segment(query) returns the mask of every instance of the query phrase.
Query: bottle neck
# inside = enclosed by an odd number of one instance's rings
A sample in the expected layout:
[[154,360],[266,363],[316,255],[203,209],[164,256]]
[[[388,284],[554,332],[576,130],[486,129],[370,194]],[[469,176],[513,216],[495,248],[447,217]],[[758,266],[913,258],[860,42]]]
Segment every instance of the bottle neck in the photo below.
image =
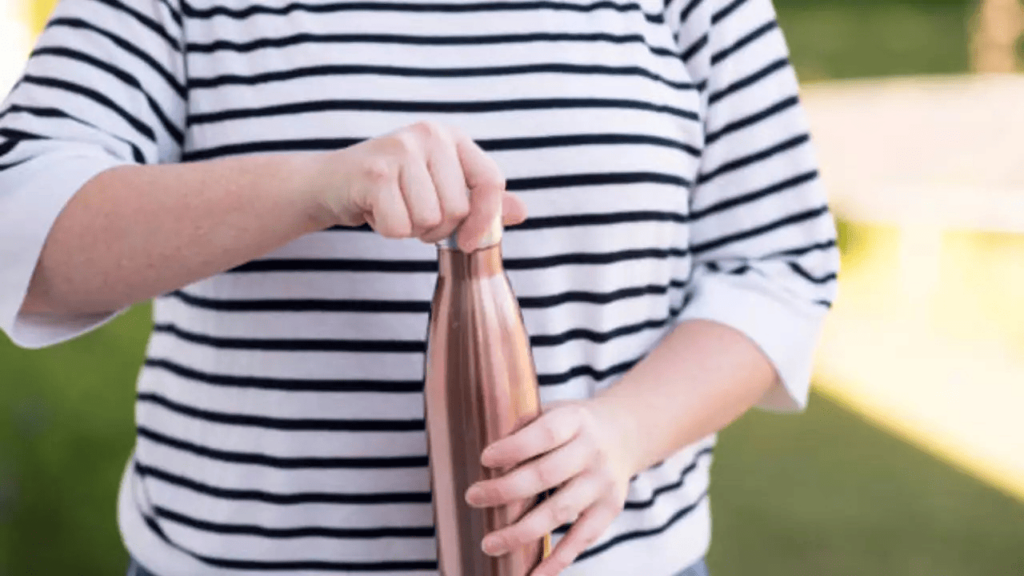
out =
[[450,248],[440,245],[438,251],[439,257],[439,272],[442,276],[454,279],[465,279],[484,278],[504,274],[500,242],[468,253],[455,248]]
[[[480,241],[478,251],[501,243],[503,234],[502,214],[498,214],[491,222]],[[457,236],[457,230],[446,238],[437,243],[438,246],[443,248],[458,249]]]

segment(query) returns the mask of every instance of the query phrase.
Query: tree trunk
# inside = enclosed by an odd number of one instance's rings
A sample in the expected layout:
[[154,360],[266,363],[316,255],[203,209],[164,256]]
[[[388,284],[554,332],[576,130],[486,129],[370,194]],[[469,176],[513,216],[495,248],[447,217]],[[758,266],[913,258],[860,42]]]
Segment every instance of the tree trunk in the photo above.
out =
[[1019,0],[981,0],[972,22],[972,64],[975,72],[992,73],[1010,73],[1017,69],[1016,49],[1018,40],[1024,30],[1024,8]]

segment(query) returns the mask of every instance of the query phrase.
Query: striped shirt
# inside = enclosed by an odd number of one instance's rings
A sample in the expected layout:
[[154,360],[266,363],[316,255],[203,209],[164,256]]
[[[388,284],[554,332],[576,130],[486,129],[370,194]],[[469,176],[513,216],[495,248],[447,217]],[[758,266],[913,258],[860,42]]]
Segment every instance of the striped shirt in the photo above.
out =
[[[459,127],[491,154],[528,207],[531,219],[505,234],[504,257],[531,339],[544,401],[584,398],[615,382],[682,320],[707,319],[735,327],[761,347],[781,376],[760,406],[781,410],[799,409],[806,401],[813,349],[835,289],[837,258],[833,222],[822,191],[792,68],[769,0],[307,0],[63,0],[0,114],[0,327],[23,347],[47,346],[91,329],[107,317],[40,318],[18,313],[46,235],[68,199],[93,175],[117,165],[189,162],[246,154],[341,148],[427,118]],[[415,240],[387,240],[363,228],[337,227],[303,237],[259,259],[155,299],[153,330],[137,385],[137,442],[122,482],[118,518],[128,551],[159,576],[266,574],[436,574],[436,559],[423,414],[422,380],[428,307],[436,278],[436,250]],[[710,541],[708,490],[714,438],[709,436],[633,479],[624,512],[566,574],[670,576],[704,556]]]

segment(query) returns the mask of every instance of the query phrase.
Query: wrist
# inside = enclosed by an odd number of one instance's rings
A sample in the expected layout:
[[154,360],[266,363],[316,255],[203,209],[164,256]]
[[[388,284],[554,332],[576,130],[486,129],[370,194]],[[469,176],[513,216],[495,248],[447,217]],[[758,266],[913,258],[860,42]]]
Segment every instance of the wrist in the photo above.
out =
[[649,442],[644,442],[642,424],[636,413],[626,401],[621,397],[604,394],[600,394],[590,400],[591,408],[598,416],[600,421],[609,428],[611,438],[617,445],[618,452],[622,458],[622,464],[627,470],[631,478],[648,467],[648,457],[646,453]]
[[298,164],[296,172],[302,176],[298,187],[303,209],[311,226],[317,231],[328,229],[339,223],[351,225],[357,225],[348,214],[344,183],[347,179],[344,175],[344,159],[340,152],[315,152],[296,155],[294,159]]

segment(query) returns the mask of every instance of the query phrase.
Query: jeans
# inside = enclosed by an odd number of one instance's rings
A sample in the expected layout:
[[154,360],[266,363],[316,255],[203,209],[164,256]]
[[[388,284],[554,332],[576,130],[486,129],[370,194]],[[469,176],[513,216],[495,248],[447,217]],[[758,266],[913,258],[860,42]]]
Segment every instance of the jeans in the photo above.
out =
[[[703,560],[677,574],[677,576],[709,576],[709,573]],[[155,576],[132,559],[126,576]]]

